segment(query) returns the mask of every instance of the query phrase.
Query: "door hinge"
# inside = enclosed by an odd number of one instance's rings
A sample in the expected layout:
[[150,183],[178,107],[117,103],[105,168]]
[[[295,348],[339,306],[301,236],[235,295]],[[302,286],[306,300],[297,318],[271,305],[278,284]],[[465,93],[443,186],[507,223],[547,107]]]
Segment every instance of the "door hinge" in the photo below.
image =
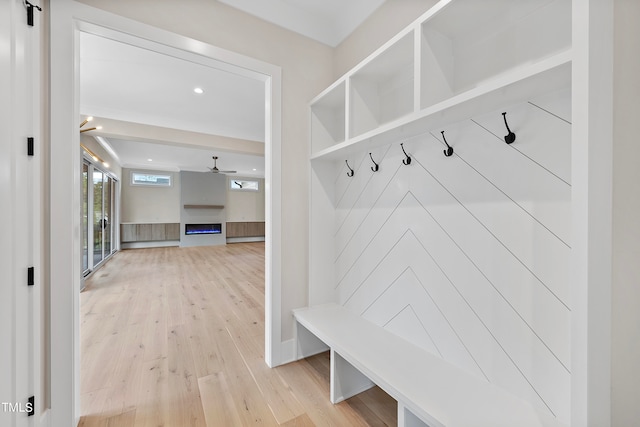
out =
[[35,396],[30,396],[28,399],[28,404],[27,411],[28,409],[27,415],[30,416],[31,416],[35,415]]
[[38,11],[42,11],[42,8],[29,2],[28,0],[24,0],[25,7],[27,8],[27,22],[28,26],[34,26],[34,15],[33,11],[35,7]]
[[34,137],[28,137],[27,140],[27,152],[28,156],[34,156]]
[[35,284],[35,271],[34,267],[29,267],[28,270],[27,285],[30,286],[34,286]]

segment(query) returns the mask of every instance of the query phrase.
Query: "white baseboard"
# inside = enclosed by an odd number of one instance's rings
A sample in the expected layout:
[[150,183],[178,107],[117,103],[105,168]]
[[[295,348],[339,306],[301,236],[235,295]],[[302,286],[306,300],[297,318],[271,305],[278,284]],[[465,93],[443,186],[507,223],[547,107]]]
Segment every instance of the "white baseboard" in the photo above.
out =
[[294,335],[298,338],[293,338],[282,342],[280,349],[280,361],[279,365],[285,364],[309,357],[329,350],[328,346],[305,328],[296,322],[294,329]]
[[46,409],[41,414],[38,426],[41,427],[51,427],[50,424],[50,419],[49,417],[50,409]]
[[279,365],[287,364],[296,360],[296,339],[290,339],[285,341],[281,342],[280,361]]

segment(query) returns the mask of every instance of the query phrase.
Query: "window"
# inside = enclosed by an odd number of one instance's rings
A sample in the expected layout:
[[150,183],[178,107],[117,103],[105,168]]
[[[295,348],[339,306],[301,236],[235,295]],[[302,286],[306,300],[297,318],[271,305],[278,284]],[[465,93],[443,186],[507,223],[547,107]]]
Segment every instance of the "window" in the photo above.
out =
[[171,180],[171,174],[153,174],[138,172],[131,172],[131,184],[134,185],[157,186],[161,186],[166,187],[172,185]]
[[259,181],[251,180],[236,180],[232,179],[228,182],[230,182],[230,189],[240,191],[259,191]]

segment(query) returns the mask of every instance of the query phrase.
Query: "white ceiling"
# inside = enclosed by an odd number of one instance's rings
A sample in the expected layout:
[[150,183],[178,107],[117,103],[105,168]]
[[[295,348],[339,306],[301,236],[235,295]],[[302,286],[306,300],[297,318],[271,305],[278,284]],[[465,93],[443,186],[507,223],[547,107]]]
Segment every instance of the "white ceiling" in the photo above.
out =
[[[264,83],[247,77],[87,33],[80,33],[80,111],[83,116],[94,116],[109,119],[254,141],[264,142],[264,119],[265,97]],[[367,17],[382,4],[385,0],[218,0],[228,5],[334,47],[346,37]],[[122,138],[105,138],[117,154],[122,167],[145,167],[166,170],[205,170],[212,164],[211,155],[220,156],[219,168],[238,170],[238,175],[264,176],[264,158],[184,146],[179,148],[164,143],[139,142]],[[205,92],[199,95],[192,90],[197,86]],[[99,130],[89,133],[99,135]]]
[[[264,116],[265,94],[263,82],[229,72],[180,59],[91,34],[81,33],[80,45],[81,113],[100,117],[257,141],[264,141]],[[203,88],[204,94],[193,93],[196,87]]]
[[247,0],[217,0],[221,2],[267,21],[314,39],[330,46],[335,47],[339,44],[372,13],[386,0]]

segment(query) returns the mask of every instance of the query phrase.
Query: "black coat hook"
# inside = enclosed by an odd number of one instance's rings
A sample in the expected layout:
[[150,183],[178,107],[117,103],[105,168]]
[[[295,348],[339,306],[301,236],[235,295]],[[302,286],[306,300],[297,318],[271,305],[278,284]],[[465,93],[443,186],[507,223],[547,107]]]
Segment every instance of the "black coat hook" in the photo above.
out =
[[516,135],[510,129],[507,122],[506,116],[507,112],[503,112],[502,114],[503,116],[504,122],[508,132],[508,135],[505,136],[504,139],[507,144],[509,144],[513,143],[516,139]]
[[447,142],[444,133],[444,131],[441,131],[442,136],[445,144],[446,144],[447,148],[446,150],[443,150],[444,155],[447,157],[448,157],[452,156],[454,152],[453,147],[451,147]]
[[353,177],[354,175],[354,170],[349,166],[348,161],[349,160],[345,160],[346,165],[349,170],[349,172],[347,172],[347,176],[349,177]]
[[408,165],[412,163],[411,162],[412,158],[407,154],[403,146],[403,143],[400,144],[403,152],[406,158],[402,160],[402,161],[404,165]]
[[38,10],[38,11],[42,11],[42,8],[29,2],[28,0],[24,0],[24,4],[27,9],[27,25],[30,26],[34,26],[34,8]]
[[373,160],[372,153],[369,153],[371,159],[374,164],[375,165],[371,167],[371,169],[373,172],[377,172],[379,169],[379,165]]

